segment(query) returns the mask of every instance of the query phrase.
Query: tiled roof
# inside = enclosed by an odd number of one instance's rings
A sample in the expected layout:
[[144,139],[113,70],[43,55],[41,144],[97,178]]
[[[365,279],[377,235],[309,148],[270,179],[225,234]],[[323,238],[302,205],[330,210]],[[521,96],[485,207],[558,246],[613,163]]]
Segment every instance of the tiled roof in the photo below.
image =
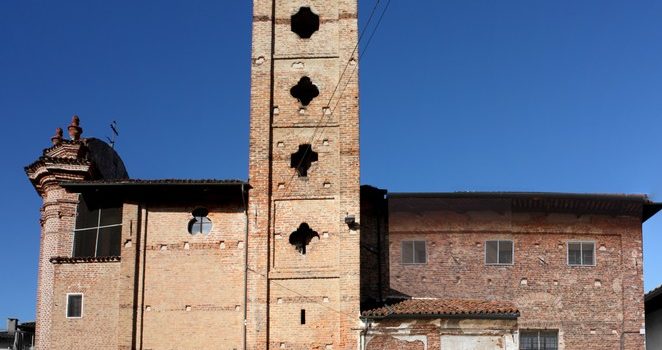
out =
[[362,317],[369,318],[404,317],[408,318],[425,317],[449,317],[472,318],[515,318],[519,317],[519,312],[515,305],[509,302],[478,300],[429,299],[409,299],[392,305],[362,312]]
[[[640,216],[643,223],[662,209],[662,203],[653,202],[644,194],[612,194],[529,192],[445,192],[431,193],[389,193],[388,198],[393,199],[421,199],[436,200],[449,205],[459,205],[469,203],[477,204],[474,200],[479,199],[497,201],[492,205],[509,205],[513,211],[545,211],[574,213],[590,213],[614,215]],[[452,200],[452,202],[443,202],[447,200]],[[498,201],[506,201],[499,204]]]

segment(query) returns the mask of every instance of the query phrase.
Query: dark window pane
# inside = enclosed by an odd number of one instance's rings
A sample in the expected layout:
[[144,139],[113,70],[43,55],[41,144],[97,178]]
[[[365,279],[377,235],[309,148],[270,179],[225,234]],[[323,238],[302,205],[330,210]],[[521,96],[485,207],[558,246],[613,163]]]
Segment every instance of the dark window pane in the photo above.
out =
[[540,335],[541,349],[550,350],[556,350],[558,346],[557,332],[540,332]]
[[71,294],[73,295],[68,295],[67,308],[67,317],[82,317],[82,295],[78,294]]
[[577,242],[573,243],[568,243],[568,263],[571,265],[581,265],[582,262],[581,257],[581,243],[575,243]]
[[96,227],[98,226],[99,214],[99,209],[92,205],[81,195],[79,198],[79,203],[77,208],[76,229],[80,229]]
[[558,350],[558,340],[557,331],[520,331],[520,350]]
[[499,261],[497,259],[498,249],[498,242],[496,241],[487,241],[486,244],[486,263],[489,264],[495,264]]
[[95,256],[96,243],[97,229],[95,228],[93,229],[83,230],[74,232],[73,257],[91,257]]
[[538,341],[537,332],[532,333],[530,332],[521,332],[520,335],[520,350],[537,350],[538,348]]
[[98,244],[97,249],[97,256],[120,256],[121,234],[121,226],[112,226],[114,227],[101,228],[99,232]]
[[109,208],[102,208],[101,211],[100,225],[103,226],[121,224],[122,222],[122,207],[111,207]]
[[410,264],[414,262],[413,241],[403,241],[402,244],[402,263],[406,264]]
[[588,243],[584,242],[586,243],[582,243],[582,257],[583,259],[582,264],[585,265],[594,265],[594,244],[592,243]]
[[414,262],[416,263],[420,263],[422,264],[427,262],[426,246],[426,242],[424,241],[415,241],[414,244],[414,258],[415,258]]
[[499,263],[502,264],[512,264],[513,260],[513,242],[511,241],[499,241]]

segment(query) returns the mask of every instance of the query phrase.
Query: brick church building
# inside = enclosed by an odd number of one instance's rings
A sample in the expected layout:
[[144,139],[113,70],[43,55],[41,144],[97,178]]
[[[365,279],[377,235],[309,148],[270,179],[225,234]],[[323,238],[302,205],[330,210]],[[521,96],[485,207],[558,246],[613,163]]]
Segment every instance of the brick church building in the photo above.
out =
[[26,168],[28,177],[42,198],[36,336],[38,349],[615,349],[645,349],[642,259],[642,224],[662,207],[642,195],[539,193],[392,193],[359,183],[359,113],[357,0],[254,0],[251,84],[249,180],[130,179],[119,155],[102,140],[83,137],[79,118],[75,116],[68,128],[69,140],[58,130],[41,157]]

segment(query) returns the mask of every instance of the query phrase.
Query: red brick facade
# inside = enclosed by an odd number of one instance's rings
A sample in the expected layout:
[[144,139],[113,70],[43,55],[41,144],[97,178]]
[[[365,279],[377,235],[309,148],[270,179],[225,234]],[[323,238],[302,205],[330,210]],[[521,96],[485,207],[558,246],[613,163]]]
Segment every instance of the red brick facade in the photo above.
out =
[[[359,221],[359,136],[357,62],[357,5],[355,0],[309,1],[284,0],[278,1],[256,0],[254,6],[250,142],[250,239],[248,243],[249,258],[248,347],[252,349],[277,348],[302,349],[355,349],[358,343],[360,289],[359,284],[359,229],[345,224],[345,216],[352,215]],[[309,39],[301,39],[291,28],[291,17],[300,12],[302,7],[307,7],[319,17],[320,27]],[[299,176],[293,167],[293,156],[303,145],[310,145],[310,151],[317,153],[317,161],[312,162],[307,176]],[[290,237],[303,222],[318,234],[307,244],[305,256],[290,245]],[[320,94],[308,104],[293,98],[291,89],[307,76]]]
[[[643,349],[644,336],[639,332],[644,326],[643,303],[642,246],[641,225],[645,198],[636,196],[606,199],[598,197],[570,198],[552,194],[547,195],[548,205],[535,208],[518,207],[516,200],[504,194],[489,198],[468,194],[462,198],[449,198],[440,193],[438,197],[396,196],[389,199],[390,285],[395,293],[413,297],[454,298],[512,301],[522,313],[517,322],[519,329],[545,329],[558,331],[559,349]],[[493,265],[486,263],[485,243],[491,240],[506,240],[514,242],[514,257],[511,264]],[[568,241],[595,242],[595,264],[590,266],[569,266],[568,261]],[[402,241],[425,241],[427,260],[424,264],[404,264],[402,260]]]
[[[62,141],[61,130],[40,159],[25,169],[43,200],[37,312],[37,348],[43,349],[441,349],[457,348],[461,344],[478,349],[516,349],[521,330],[557,330],[560,349],[643,349],[643,299],[641,222],[658,210],[645,197],[542,194],[475,194],[392,195],[371,186],[360,187],[357,25],[357,0],[254,0],[251,84],[249,181],[201,180],[130,180],[117,154],[100,140],[79,138],[82,131],[76,117],[69,129],[72,141]],[[78,207],[80,199],[118,199],[122,213],[117,256],[75,256]],[[497,266],[485,264],[486,241],[513,241],[514,262]],[[568,242],[593,242],[595,265],[568,266]],[[435,300],[424,314],[391,311],[393,298],[426,298]],[[402,245],[411,241],[423,242],[424,256],[403,262]],[[68,318],[67,294],[83,294],[81,316]],[[305,39],[292,26],[292,17],[304,14],[313,34]],[[436,307],[448,300],[468,309],[459,314],[445,314]],[[471,309],[491,305],[514,305],[503,315]],[[208,232],[194,234],[191,224],[207,222]],[[99,250],[102,226],[99,218],[94,254]],[[360,312],[383,306],[382,314]]]

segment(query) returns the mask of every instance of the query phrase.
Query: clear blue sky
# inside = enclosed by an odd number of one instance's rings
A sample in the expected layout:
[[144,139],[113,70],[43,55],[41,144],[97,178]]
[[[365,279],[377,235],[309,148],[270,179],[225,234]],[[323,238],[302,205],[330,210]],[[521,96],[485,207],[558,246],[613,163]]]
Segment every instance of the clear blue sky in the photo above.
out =
[[[397,191],[435,191],[482,190],[645,193],[662,202],[662,160],[659,141],[662,130],[662,1],[590,1],[394,0],[361,63],[362,182]],[[0,319],[12,315],[24,320],[34,319],[40,200],[22,170],[48,145],[56,127],[65,127],[74,113],[80,114],[85,136],[104,138],[110,134],[108,123],[117,119],[121,134],[117,145],[132,178],[247,178],[251,6],[249,1],[92,1],[0,0],[0,109],[5,135],[0,141],[4,154],[0,179],[2,198],[0,205],[1,258]],[[645,290],[662,284],[662,214],[645,224]],[[366,20],[375,0],[361,0],[361,20]]]

